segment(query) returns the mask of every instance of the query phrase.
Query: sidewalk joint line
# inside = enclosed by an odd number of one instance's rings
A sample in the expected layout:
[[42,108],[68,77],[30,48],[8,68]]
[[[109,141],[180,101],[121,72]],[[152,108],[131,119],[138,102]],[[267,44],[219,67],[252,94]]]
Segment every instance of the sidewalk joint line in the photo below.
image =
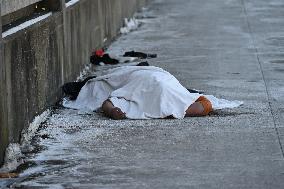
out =
[[275,130],[277,135],[279,146],[280,144],[280,149],[282,153],[282,157],[284,158],[284,153],[283,146],[281,142],[279,130],[278,130],[275,118],[274,112],[272,108],[271,97],[269,93],[266,79],[264,75],[263,67],[262,66],[260,61],[258,49],[257,49],[254,37],[251,26],[249,22],[248,14],[247,11],[246,7],[245,0],[241,0],[241,2],[243,6],[245,17],[247,24],[249,32],[251,37],[252,43],[255,53],[259,66],[259,68],[261,72],[263,81],[264,81],[265,88],[267,96],[270,112],[272,116],[274,126],[274,130]]

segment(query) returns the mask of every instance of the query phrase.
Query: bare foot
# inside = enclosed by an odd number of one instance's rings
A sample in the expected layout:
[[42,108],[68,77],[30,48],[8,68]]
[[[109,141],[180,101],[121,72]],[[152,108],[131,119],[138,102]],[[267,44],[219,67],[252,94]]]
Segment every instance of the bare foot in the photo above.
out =
[[126,117],[125,113],[122,112],[120,108],[114,107],[116,108],[111,109],[109,116],[110,117],[116,120],[119,120],[127,118]]
[[206,116],[211,112],[213,111],[212,105],[210,101],[205,97],[204,96],[200,96],[193,104],[189,106],[189,107],[186,111],[186,116]]
[[204,109],[201,103],[197,102],[194,102],[194,103],[190,105],[188,109],[186,111],[186,115],[187,117],[202,116],[204,111]]
[[121,109],[116,107],[112,104],[110,100],[106,100],[103,104],[102,106],[103,112],[104,110],[105,115],[113,119],[118,120],[124,119],[126,118],[126,114],[124,112],[123,113]]

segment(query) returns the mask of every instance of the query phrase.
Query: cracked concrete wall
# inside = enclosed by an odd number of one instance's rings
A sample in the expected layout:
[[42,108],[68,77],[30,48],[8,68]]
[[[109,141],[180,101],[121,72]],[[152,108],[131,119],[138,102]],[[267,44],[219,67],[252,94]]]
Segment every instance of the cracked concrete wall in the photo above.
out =
[[21,31],[1,39],[2,51],[0,69],[1,76],[0,97],[0,164],[3,164],[4,151],[8,144],[12,142],[19,142],[22,130],[28,126],[34,117],[59,100],[62,94],[60,88],[65,82],[74,80],[78,75],[84,66],[89,60],[90,52],[95,48],[102,47],[106,38],[105,44],[109,44],[117,35],[125,17],[131,17],[133,13],[146,4],[146,0],[79,0],[81,1],[72,6],[64,8],[60,11],[54,12],[52,16]]

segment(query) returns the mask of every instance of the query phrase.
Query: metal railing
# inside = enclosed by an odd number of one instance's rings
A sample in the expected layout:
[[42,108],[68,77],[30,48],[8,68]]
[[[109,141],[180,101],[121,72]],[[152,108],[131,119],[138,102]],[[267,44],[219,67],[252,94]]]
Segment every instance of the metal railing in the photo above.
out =
[[65,7],[65,3],[70,3],[74,1],[79,2],[79,0],[70,0],[72,1],[66,0],[0,0],[0,5],[1,19],[0,24],[2,27],[2,31],[6,31],[11,28],[21,24],[26,21],[30,19],[35,19],[33,18],[41,16],[50,12],[64,11]]
[[38,2],[42,0],[0,0],[1,6],[1,16],[3,16],[9,14],[18,10],[26,7],[33,4]]

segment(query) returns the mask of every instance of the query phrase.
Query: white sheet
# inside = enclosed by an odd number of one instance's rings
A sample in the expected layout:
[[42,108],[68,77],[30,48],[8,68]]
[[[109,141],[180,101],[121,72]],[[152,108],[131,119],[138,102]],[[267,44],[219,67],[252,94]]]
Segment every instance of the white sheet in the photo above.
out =
[[[86,84],[81,90],[78,97],[75,101],[65,101],[64,106],[69,108],[78,109],[85,112],[94,111],[101,107],[102,103],[107,99],[110,99],[114,106],[119,107],[122,111],[126,113],[126,117],[130,119],[141,119],[164,118],[171,115],[176,118],[181,119],[185,117],[185,112],[190,105],[196,101],[196,100],[201,94],[191,93],[179,83],[179,81],[171,74],[160,68],[152,66],[124,66],[108,70],[105,75],[104,75],[89,81]],[[228,101],[223,99],[219,99],[211,95],[205,95],[212,103],[214,109],[233,108],[243,104],[239,101]]]

